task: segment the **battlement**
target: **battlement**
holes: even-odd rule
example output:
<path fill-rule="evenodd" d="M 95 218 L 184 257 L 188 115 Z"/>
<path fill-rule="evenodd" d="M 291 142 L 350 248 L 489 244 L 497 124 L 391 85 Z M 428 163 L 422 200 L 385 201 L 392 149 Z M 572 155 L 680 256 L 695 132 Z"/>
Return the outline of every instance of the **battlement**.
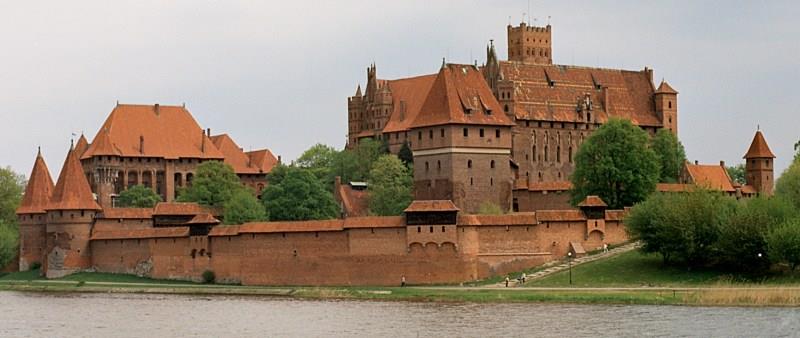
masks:
<path fill-rule="evenodd" d="M 551 26 L 542 27 L 530 26 L 523 22 L 519 26 L 515 27 L 510 25 L 507 28 L 508 54 L 509 61 L 528 62 L 543 64 L 552 64 L 552 43 Z"/>
<path fill-rule="evenodd" d="M 528 32 L 534 32 L 547 33 L 551 32 L 551 25 L 548 25 L 544 27 L 530 26 L 529 27 L 526 23 L 522 22 L 520 26 L 514 27 L 516 26 L 508 25 L 507 28 L 508 32 L 519 32 L 523 31 Z"/>

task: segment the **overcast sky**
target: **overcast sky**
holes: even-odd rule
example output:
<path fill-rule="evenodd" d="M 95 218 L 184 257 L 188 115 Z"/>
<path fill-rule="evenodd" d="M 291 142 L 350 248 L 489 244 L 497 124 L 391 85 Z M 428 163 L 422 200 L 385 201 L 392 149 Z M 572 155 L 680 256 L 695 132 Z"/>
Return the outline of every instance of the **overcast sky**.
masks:
<path fill-rule="evenodd" d="M 379 78 L 389 79 L 437 72 L 443 56 L 453 63 L 483 63 L 488 39 L 494 39 L 501 58 L 506 59 L 506 24 L 518 24 L 528 10 L 528 0 L 497 1 L 134 1 L 0 1 L 0 163 L 28 176 L 39 144 L 54 177 L 63 163 L 72 133 L 85 132 L 90 141 L 117 101 L 124 103 L 186 104 L 202 127 L 230 134 L 245 150 L 267 147 L 288 161 L 316 142 L 342 147 L 347 133 L 346 97 L 353 94 L 357 85 L 366 83 L 366 66 L 375 61 Z M 795 1 L 705 1 L 530 1 L 530 11 L 537 25 L 546 24 L 548 16 L 553 27 L 554 63 L 639 70 L 647 66 L 655 69 L 655 81 L 665 78 L 679 93 L 679 135 L 690 159 L 714 164 L 721 160 L 739 164 L 759 124 L 776 156 L 777 172 L 787 167 L 800 134 L 797 82 L 800 78 L 800 5 Z"/>

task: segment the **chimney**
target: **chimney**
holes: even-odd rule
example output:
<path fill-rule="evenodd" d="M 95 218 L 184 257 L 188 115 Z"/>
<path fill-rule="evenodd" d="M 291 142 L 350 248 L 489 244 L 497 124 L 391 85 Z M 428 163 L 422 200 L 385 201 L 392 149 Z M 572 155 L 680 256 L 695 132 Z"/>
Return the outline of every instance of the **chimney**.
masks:
<path fill-rule="evenodd" d="M 277 159 L 278 164 L 281 164 L 282 163 L 282 159 L 280 154 L 279 156 L 278 154 Z"/>
<path fill-rule="evenodd" d="M 202 130 L 201 131 L 201 152 L 205 153 L 205 143 L 206 138 Z"/>
<path fill-rule="evenodd" d="M 160 104 L 156 103 L 154 106 L 154 111 L 157 116 L 159 113 Z"/>
<path fill-rule="evenodd" d="M 143 135 L 140 135 L 139 142 L 139 148 L 140 154 L 144 154 L 144 139 Z"/>
<path fill-rule="evenodd" d="M 650 67 L 645 67 L 644 70 L 645 74 L 646 73 L 651 84 L 653 84 L 653 69 L 648 68 Z"/>
<path fill-rule="evenodd" d="M 699 165 L 699 161 L 697 160 L 695 160 L 694 163 L 695 165 Z"/>
<path fill-rule="evenodd" d="M 602 88 L 603 102 L 603 107 L 607 114 L 609 112 L 610 96 L 608 92 L 609 89 L 608 86 L 603 86 Z"/>
<path fill-rule="evenodd" d="M 725 161 L 723 160 L 720 161 L 720 166 L 724 168 L 726 167 L 725 165 Z"/>
<path fill-rule="evenodd" d="M 211 129 L 209 128 L 207 128 L 207 136 L 210 137 L 211 135 Z"/>

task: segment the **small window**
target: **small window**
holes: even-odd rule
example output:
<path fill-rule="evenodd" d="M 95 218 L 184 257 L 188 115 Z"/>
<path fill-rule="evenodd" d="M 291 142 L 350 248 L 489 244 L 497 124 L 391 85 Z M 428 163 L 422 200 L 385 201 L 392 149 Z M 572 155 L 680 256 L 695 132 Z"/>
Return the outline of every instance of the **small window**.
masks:
<path fill-rule="evenodd" d="M 445 136 L 445 130 L 442 128 L 440 131 L 440 135 L 443 139 Z"/>
<path fill-rule="evenodd" d="M 422 131 L 418 132 L 418 140 L 421 140 L 422 138 L 422 132 L 420 132 Z"/>
<path fill-rule="evenodd" d="M 445 232 L 445 226 L 442 226 L 441 228 L 441 232 Z"/>
<path fill-rule="evenodd" d="M 506 105 L 504 105 L 504 112 L 508 113 L 509 111 L 509 107 L 506 103 Z"/>
<path fill-rule="evenodd" d="M 500 138 L 501 131 L 499 130 L 501 129 L 497 129 L 496 132 L 496 138 Z"/>
<path fill-rule="evenodd" d="M 490 178 L 490 186 L 493 186 L 493 178 Z"/>
<path fill-rule="evenodd" d="M 495 162 L 496 161 L 492 160 L 490 162 L 490 168 L 494 169 L 495 167 Z"/>
<path fill-rule="evenodd" d="M 672 107 L 672 102 L 670 101 L 668 101 L 668 108 L 671 109 Z"/>
<path fill-rule="evenodd" d="M 479 137 L 484 137 L 484 129 L 482 128 L 480 129 L 479 130 Z"/>
<path fill-rule="evenodd" d="M 434 232 L 434 230 L 432 226 L 429 227 L 429 232 L 432 233 Z"/>
<path fill-rule="evenodd" d="M 426 173 L 429 169 L 429 164 L 426 160 L 425 165 L 425 167 Z"/>
<path fill-rule="evenodd" d="M 468 128 L 463 128 L 463 135 L 464 137 L 468 137 Z"/>
<path fill-rule="evenodd" d="M 441 163 L 438 159 L 437 162 L 437 170 L 439 170 L 440 172 L 441 168 Z"/>
<path fill-rule="evenodd" d="M 468 160 L 467 162 L 467 166 L 468 168 L 472 168 L 472 160 Z"/>

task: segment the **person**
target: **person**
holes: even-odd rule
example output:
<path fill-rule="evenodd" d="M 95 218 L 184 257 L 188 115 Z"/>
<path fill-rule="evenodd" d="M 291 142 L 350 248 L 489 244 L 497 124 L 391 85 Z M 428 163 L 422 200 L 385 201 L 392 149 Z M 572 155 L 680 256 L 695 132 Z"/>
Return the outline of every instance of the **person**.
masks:
<path fill-rule="evenodd" d="M 608 250 L 608 245 L 607 243 L 603 243 L 603 252 L 606 253 L 610 250 Z"/>
<path fill-rule="evenodd" d="M 401 287 L 404 287 L 406 283 L 406 280 L 404 275 L 402 276 L 401 277 Z"/>
<path fill-rule="evenodd" d="M 525 283 L 526 279 L 526 274 L 523 272 L 521 275 L 520 279 L 523 285 Z"/>
<path fill-rule="evenodd" d="M 505 287 L 508 287 L 509 285 L 509 281 L 510 281 L 508 276 L 506 276 L 505 279 Z"/>

